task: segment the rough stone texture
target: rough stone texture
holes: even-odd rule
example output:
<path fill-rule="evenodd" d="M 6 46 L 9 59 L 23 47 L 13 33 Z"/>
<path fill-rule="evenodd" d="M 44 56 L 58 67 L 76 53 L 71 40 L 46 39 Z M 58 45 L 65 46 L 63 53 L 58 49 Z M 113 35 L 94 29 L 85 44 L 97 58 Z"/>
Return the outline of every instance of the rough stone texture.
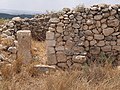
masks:
<path fill-rule="evenodd" d="M 17 32 L 18 46 L 18 51 L 17 55 L 18 59 L 21 59 L 23 64 L 27 64 L 31 62 L 32 58 L 31 51 L 30 52 L 31 48 L 31 31 L 29 30 L 21 30 Z"/>
<path fill-rule="evenodd" d="M 65 68 L 67 63 L 67 65 L 71 68 L 74 67 L 80 67 L 83 62 L 85 62 L 85 59 L 81 58 L 82 54 L 84 55 L 84 52 L 86 52 L 85 57 L 89 57 L 92 58 L 96 57 L 97 58 L 100 53 L 104 52 L 106 55 L 111 54 L 115 52 L 117 52 L 116 56 L 117 55 L 119 55 L 120 47 L 120 32 L 119 28 L 120 24 L 120 17 L 118 17 L 119 15 L 117 11 L 117 9 L 113 8 L 112 7 L 110 11 L 108 8 L 110 6 L 106 5 L 99 5 L 97 6 L 90 6 L 92 7 L 88 11 L 75 11 L 74 13 L 69 11 L 59 16 L 60 21 L 55 25 L 55 27 L 50 26 L 49 28 L 53 28 L 54 30 L 55 36 L 54 40 L 56 41 L 56 45 L 54 45 L 55 49 L 55 54 L 57 58 L 57 65 L 58 65 Z M 69 14 L 67 13 L 70 12 Z"/>
<path fill-rule="evenodd" d="M 103 34 L 106 36 L 108 36 L 114 32 L 114 29 L 112 28 L 106 28 L 108 29 L 103 29 Z"/>
<path fill-rule="evenodd" d="M 97 58 L 100 53 L 104 53 L 108 56 L 115 53 L 116 62 L 119 59 L 117 58 L 120 53 L 120 9 L 119 11 L 120 5 L 108 5 L 104 4 L 100 5 L 94 5 L 89 8 L 85 8 L 85 7 L 81 8 L 77 8 L 74 10 L 68 9 L 68 8 L 58 13 L 53 13 L 38 15 L 30 19 L 24 18 L 26 19 L 22 19 L 18 17 L 13 19 L 1 27 L 0 32 L 1 41 L 0 44 L 0 52 L 4 51 L 8 53 L 13 54 L 11 50 L 11 47 L 16 47 L 17 50 L 18 46 L 16 36 L 16 32 L 20 30 L 30 30 L 33 38 L 38 40 L 41 41 L 46 39 L 46 45 L 48 60 L 49 64 L 56 65 L 60 67 L 64 67 L 65 68 L 74 66 L 78 67 L 82 65 L 79 63 L 74 62 L 74 61 L 73 57 L 76 56 L 83 55 L 85 51 L 85 56 L 89 59 L 93 58 Z M 9 48 L 10 50 L 7 49 Z"/>

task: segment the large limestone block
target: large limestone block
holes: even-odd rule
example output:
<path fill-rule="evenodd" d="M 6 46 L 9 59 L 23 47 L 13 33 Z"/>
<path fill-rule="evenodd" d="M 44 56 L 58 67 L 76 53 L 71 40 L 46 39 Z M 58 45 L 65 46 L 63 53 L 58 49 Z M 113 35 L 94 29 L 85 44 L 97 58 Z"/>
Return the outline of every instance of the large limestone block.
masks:
<path fill-rule="evenodd" d="M 54 40 L 46 40 L 46 46 L 55 46 L 56 45 L 56 41 Z"/>
<path fill-rule="evenodd" d="M 56 53 L 55 52 L 55 48 L 53 47 L 47 47 L 46 50 L 47 48 L 47 53 L 50 54 Z"/>
<path fill-rule="evenodd" d="M 18 54 L 17 52 L 18 57 L 17 55 L 18 59 L 21 59 L 24 64 L 28 64 L 32 59 L 31 50 L 30 52 L 31 48 L 31 31 L 29 30 L 21 30 L 17 32 L 18 46 Z"/>
<path fill-rule="evenodd" d="M 55 32 L 47 31 L 46 34 L 46 38 L 47 40 L 51 40 L 52 39 L 53 40 L 55 36 L 54 33 Z"/>
<path fill-rule="evenodd" d="M 51 65 L 55 65 L 57 62 L 56 55 L 54 54 L 47 54 L 47 64 Z"/>
<path fill-rule="evenodd" d="M 57 59 L 57 61 L 60 62 L 66 62 L 67 60 L 66 56 L 64 52 L 58 52 L 56 53 Z"/>

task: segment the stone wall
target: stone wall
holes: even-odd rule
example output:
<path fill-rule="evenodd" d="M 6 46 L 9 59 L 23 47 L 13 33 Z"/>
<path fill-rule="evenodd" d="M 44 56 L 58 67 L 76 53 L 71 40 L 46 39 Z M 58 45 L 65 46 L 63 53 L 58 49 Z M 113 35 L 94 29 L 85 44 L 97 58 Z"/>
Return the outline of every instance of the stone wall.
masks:
<path fill-rule="evenodd" d="M 8 31 L 12 29 L 13 33 L 13 35 L 16 35 L 16 32 L 20 30 L 31 30 L 32 34 L 32 36 L 35 40 L 36 39 L 40 41 L 44 41 L 45 39 L 45 35 L 47 30 L 48 32 L 49 21 L 50 17 L 49 13 L 48 15 L 46 14 L 47 15 L 42 14 L 44 15 L 35 15 L 35 17 L 30 19 L 29 18 L 25 18 L 23 19 L 19 17 L 16 17 L 11 20 L 2 27 L 3 32 L 4 31 Z"/>
<path fill-rule="evenodd" d="M 101 4 L 97 5 L 94 5 L 89 8 L 86 8 L 82 6 L 76 7 L 76 8 L 72 10 L 68 8 L 64 8 L 62 11 L 53 13 L 38 15 L 37 14 L 34 18 L 28 19 L 29 18 L 22 19 L 18 17 L 13 18 L 13 19 L 1 27 L 0 32 L 0 39 L 2 39 L 0 43 L 0 60 L 6 59 L 3 54 L 5 54 L 1 51 L 3 51 L 7 52 L 9 57 L 7 59 L 13 58 L 16 59 L 17 47 L 17 43 L 16 32 L 20 30 L 31 30 L 32 34 L 32 37 L 40 41 L 45 40 L 46 40 L 46 47 L 48 59 L 48 64 L 51 65 L 55 65 L 62 68 L 74 68 L 74 66 L 80 68 L 81 63 L 82 64 L 90 62 L 88 61 L 93 61 L 99 58 L 103 54 L 107 57 L 112 56 L 110 57 L 114 57 L 114 60 L 118 62 L 120 61 L 120 9 L 120 5 L 112 5 Z"/>
<path fill-rule="evenodd" d="M 63 10 L 57 17 L 51 18 L 50 17 L 49 24 L 50 22 L 49 30 L 46 34 L 47 53 L 48 57 L 48 64 L 53 65 L 57 65 L 58 67 L 65 68 L 71 68 L 74 66 L 78 66 L 78 67 L 82 64 L 91 60 L 93 61 L 98 59 L 102 54 L 106 55 L 106 57 L 114 57 L 115 62 L 116 61 L 120 61 L 120 5 L 115 5 L 111 6 L 111 5 L 102 4 L 100 5 L 94 5 L 89 8 L 79 7 L 74 10 L 71 10 L 67 8 L 63 9 Z"/>

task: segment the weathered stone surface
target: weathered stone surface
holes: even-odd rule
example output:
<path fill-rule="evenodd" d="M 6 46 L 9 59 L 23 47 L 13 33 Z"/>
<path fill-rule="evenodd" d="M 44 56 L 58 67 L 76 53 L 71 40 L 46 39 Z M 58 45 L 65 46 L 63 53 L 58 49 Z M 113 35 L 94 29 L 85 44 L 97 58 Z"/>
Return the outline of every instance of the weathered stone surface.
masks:
<path fill-rule="evenodd" d="M 114 20 L 109 20 L 107 21 L 108 25 L 108 26 L 113 27 L 117 27 L 119 24 L 119 20 L 117 19 L 112 19 Z"/>
<path fill-rule="evenodd" d="M 13 20 L 11 21 L 17 21 L 18 22 L 22 20 L 20 17 L 15 17 L 11 19 Z"/>
<path fill-rule="evenodd" d="M 108 46 L 101 47 L 102 51 L 106 52 L 111 51 L 112 47 L 110 45 Z"/>
<path fill-rule="evenodd" d="M 66 48 L 71 49 L 75 44 L 76 43 L 70 40 L 67 40 L 65 47 Z"/>
<path fill-rule="evenodd" d="M 94 18 L 96 20 L 101 20 L 102 19 L 102 15 L 95 15 Z"/>
<path fill-rule="evenodd" d="M 92 31 L 88 30 L 87 30 L 84 32 L 86 36 L 87 35 L 90 36 L 88 35 L 93 35 Z"/>
<path fill-rule="evenodd" d="M 59 63 L 57 64 L 58 66 L 59 67 L 63 69 L 67 69 L 68 67 L 66 63 Z"/>
<path fill-rule="evenodd" d="M 112 49 L 115 50 L 120 51 L 120 46 L 114 45 L 116 46 L 112 46 Z"/>
<path fill-rule="evenodd" d="M 120 45 L 120 39 L 117 39 L 117 45 Z"/>
<path fill-rule="evenodd" d="M 65 50 L 64 46 L 57 46 L 55 47 L 56 51 L 64 51 Z"/>
<path fill-rule="evenodd" d="M 54 33 L 55 32 L 51 32 L 49 31 L 47 32 L 46 33 L 46 38 L 47 40 L 51 40 L 52 39 L 53 40 L 55 36 Z"/>
<path fill-rule="evenodd" d="M 111 45 L 116 45 L 116 41 L 111 41 Z"/>
<path fill-rule="evenodd" d="M 85 38 L 89 41 L 93 40 L 94 37 L 92 36 L 88 36 Z"/>
<path fill-rule="evenodd" d="M 46 40 L 46 45 L 49 46 L 55 46 L 56 45 L 56 41 L 54 40 Z"/>
<path fill-rule="evenodd" d="M 99 34 L 95 34 L 94 37 L 94 39 L 99 40 L 103 40 L 104 39 L 104 35 Z"/>
<path fill-rule="evenodd" d="M 97 46 L 104 46 L 105 44 L 105 42 L 103 41 L 99 41 L 97 44 Z"/>
<path fill-rule="evenodd" d="M 79 55 L 77 56 L 73 56 L 72 60 L 77 63 L 84 63 L 86 61 L 86 57 L 84 56 Z"/>
<path fill-rule="evenodd" d="M 98 42 L 96 40 L 92 40 L 91 42 L 90 40 L 90 46 L 92 46 L 96 44 Z"/>
<path fill-rule="evenodd" d="M 89 47 L 89 41 L 86 40 L 84 43 L 84 45 L 85 47 Z"/>
<path fill-rule="evenodd" d="M 57 61 L 60 62 L 66 62 L 67 60 L 66 56 L 64 52 L 58 52 L 56 53 Z"/>
<path fill-rule="evenodd" d="M 93 54 L 99 54 L 100 52 L 100 48 L 98 47 L 91 47 L 90 49 L 90 53 Z"/>
<path fill-rule="evenodd" d="M 59 21 L 59 18 L 51 18 L 49 21 L 49 22 L 54 23 L 59 23 L 60 19 Z"/>
<path fill-rule="evenodd" d="M 50 54 L 54 54 L 55 52 L 55 51 L 54 47 L 47 47 L 47 53 Z"/>
<path fill-rule="evenodd" d="M 112 28 L 105 28 L 107 29 L 103 29 L 103 33 L 106 37 L 107 36 L 111 35 L 114 31 L 114 29 Z"/>
<path fill-rule="evenodd" d="M 60 25 L 59 27 L 58 25 L 57 30 L 58 33 L 62 33 L 64 31 L 62 27 Z"/>
<path fill-rule="evenodd" d="M 8 51 L 14 54 L 16 54 L 17 50 L 17 48 L 15 47 L 10 47 L 9 46 Z"/>
<path fill-rule="evenodd" d="M 75 28 L 79 28 L 81 27 L 77 24 L 73 24 L 73 26 L 71 27 Z"/>
<path fill-rule="evenodd" d="M 19 44 L 18 49 L 17 57 L 22 60 L 22 63 L 27 64 L 31 62 L 32 58 L 31 51 L 30 52 L 31 48 L 31 31 L 29 30 L 21 30 L 17 32 L 18 46 Z"/>
<path fill-rule="evenodd" d="M 48 61 L 47 59 L 47 64 L 49 65 L 53 65 L 57 64 L 57 62 L 56 55 L 54 54 L 48 54 L 47 57 Z"/>

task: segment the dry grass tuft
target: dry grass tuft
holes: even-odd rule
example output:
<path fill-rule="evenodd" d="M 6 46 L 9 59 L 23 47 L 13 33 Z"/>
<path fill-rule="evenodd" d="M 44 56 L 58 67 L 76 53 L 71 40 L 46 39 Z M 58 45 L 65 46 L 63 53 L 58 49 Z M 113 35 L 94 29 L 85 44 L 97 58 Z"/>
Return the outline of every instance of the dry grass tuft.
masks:
<path fill-rule="evenodd" d="M 12 77 L 7 79 L 7 81 L 2 81 L 3 85 L 4 83 L 3 88 L 7 87 L 6 88 L 8 89 L 1 89 L 4 90 L 120 90 L 120 71 L 118 69 L 114 68 L 110 65 L 109 64 L 103 67 L 101 65 L 97 66 L 93 64 L 94 65 L 88 66 L 84 66 L 82 70 L 80 71 L 62 71 L 58 70 L 55 72 L 51 74 L 36 74 L 39 73 L 32 68 L 34 64 L 32 62 L 31 64 L 21 68 L 21 72 L 13 75 Z M 10 75 L 9 72 L 8 74 Z M 8 69 L 7 67 L 6 69 Z"/>

